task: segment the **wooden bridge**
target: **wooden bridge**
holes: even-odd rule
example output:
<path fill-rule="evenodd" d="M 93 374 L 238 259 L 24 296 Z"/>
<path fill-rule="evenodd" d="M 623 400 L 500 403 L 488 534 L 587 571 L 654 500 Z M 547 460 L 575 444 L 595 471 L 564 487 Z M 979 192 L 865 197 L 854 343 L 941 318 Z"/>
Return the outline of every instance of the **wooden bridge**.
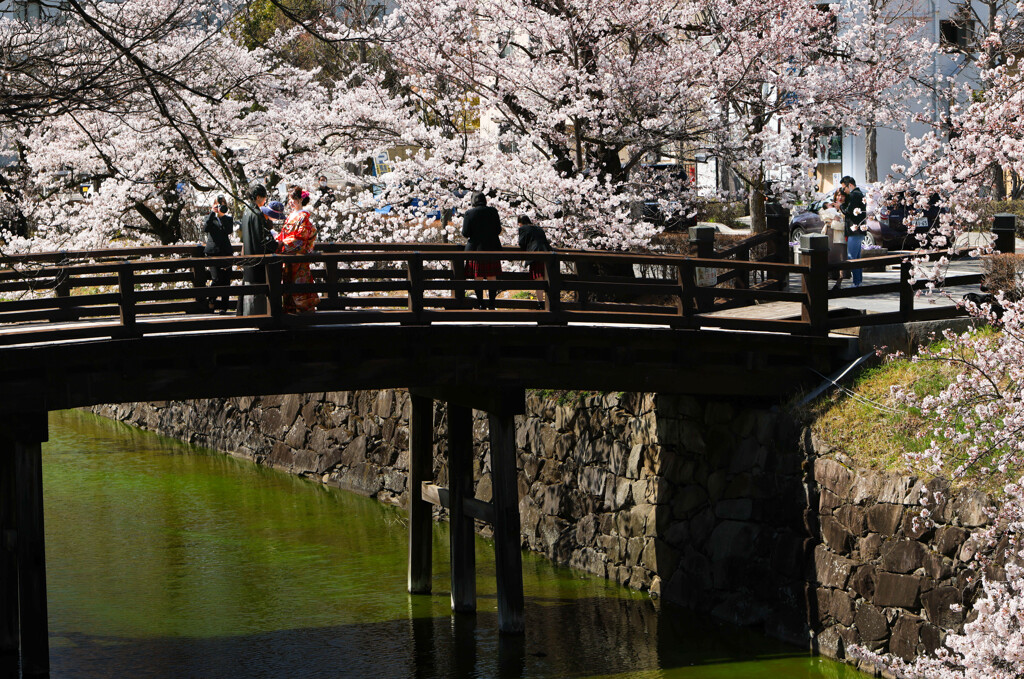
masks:
<path fill-rule="evenodd" d="M 286 260 L 310 262 L 315 276 L 312 284 L 282 285 L 280 256 L 203 258 L 197 246 L 32 254 L 7 258 L 0 275 L 0 472 L 0 654 L 21 656 L 23 674 L 31 677 L 49 672 L 40 445 L 47 439 L 46 412 L 101 403 L 406 387 L 413 394 L 410 436 L 410 518 L 409 591 L 422 594 L 431 588 L 430 501 L 451 507 L 452 607 L 457 612 L 474 610 L 473 518 L 494 523 L 500 630 L 522 633 L 522 594 L 514 416 L 524 411 L 524 388 L 726 394 L 771 400 L 817 380 L 851 357 L 851 338 L 829 333 L 841 327 L 948 317 L 958 309 L 914 309 L 915 289 L 906 257 L 872 258 L 870 265 L 899 264 L 900 282 L 830 293 L 826 237 L 809 237 L 797 265 L 790 261 L 786 234 L 770 231 L 717 253 L 707 231 L 691 229 L 697 257 L 576 252 L 464 252 L 447 245 L 325 244 L 318 253 Z M 495 501 L 488 504 L 473 499 L 471 416 L 473 408 L 489 413 Z M 432 399 L 448 402 L 450 488 L 437 488 L 431 480 Z M 899 312 L 854 317 L 829 315 L 829 298 L 881 292 L 900 296 Z M 231 265 L 238 280 L 241 265 L 265 267 L 268 284 L 207 287 L 206 267 Z M 266 295 L 270 312 L 256 316 L 214 315 L 207 308 L 211 298 Z M 501 260 L 508 271 L 496 281 L 467 281 L 462 274 L 466 258 Z M 323 299 L 315 314 L 286 315 L 281 304 L 283 294 L 313 291 Z M 494 310 L 474 310 L 467 292 L 502 292 Z M 546 279 L 531 281 L 522 262 L 542 260 Z M 542 289 L 544 304 L 520 294 Z M 977 275 L 946 283 L 979 282 Z M 860 260 L 842 265 L 849 269 L 868 262 Z"/>

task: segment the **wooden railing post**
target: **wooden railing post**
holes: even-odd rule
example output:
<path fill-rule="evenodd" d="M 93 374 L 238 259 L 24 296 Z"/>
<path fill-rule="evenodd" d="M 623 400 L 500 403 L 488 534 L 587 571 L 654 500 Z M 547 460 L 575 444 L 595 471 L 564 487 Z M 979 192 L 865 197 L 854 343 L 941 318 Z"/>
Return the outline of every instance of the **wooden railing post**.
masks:
<path fill-rule="evenodd" d="M 770 260 L 780 263 L 792 263 L 792 250 L 790 244 L 790 211 L 784 207 L 778 206 L 766 214 L 766 224 L 768 229 L 774 231 L 774 253 Z M 779 284 L 779 290 L 788 290 L 789 286 L 788 274 L 782 274 Z"/>
<path fill-rule="evenodd" d="M 136 316 L 134 282 L 134 271 L 128 263 L 119 268 L 117 275 L 119 288 L 120 299 L 118 304 L 120 312 L 120 323 L 126 335 L 134 335 L 136 331 Z"/>
<path fill-rule="evenodd" d="M 812 334 L 827 334 L 826 322 L 828 317 L 828 265 L 829 243 L 828 236 L 821 234 L 806 234 L 801 236 L 800 247 L 801 265 L 809 267 L 809 271 L 803 274 L 803 291 L 806 297 L 803 303 L 802 320 L 810 324 Z"/>
<path fill-rule="evenodd" d="M 544 262 L 547 287 L 544 304 L 544 309 L 549 318 L 544 322 L 556 324 L 560 324 L 564 322 L 562 318 L 562 279 L 559 254 L 552 252 L 549 258 Z"/>
<path fill-rule="evenodd" d="M 739 272 L 736 285 L 737 289 L 750 289 L 750 278 L 751 272 L 748 268 Z M 751 261 L 751 249 L 749 246 L 744 248 L 737 254 L 736 259 L 739 261 Z"/>
<path fill-rule="evenodd" d="M 196 264 L 192 268 L 193 288 L 196 290 L 206 287 L 207 275 L 207 271 L 204 266 Z M 197 313 L 203 313 L 208 311 L 209 307 L 210 297 L 208 296 L 197 295 L 196 302 Z"/>
<path fill-rule="evenodd" d="M 714 259 L 714 241 L 716 229 L 710 226 L 699 226 L 689 228 L 689 241 L 700 259 Z M 701 289 L 710 283 L 710 287 L 714 287 L 717 283 L 717 269 L 713 269 L 716 273 L 714 274 L 715 282 L 711 282 L 712 275 L 703 276 L 700 274 L 705 273 L 708 267 L 697 267 L 694 273 L 695 277 L 694 290 L 697 312 L 707 311 L 713 304 L 712 293 Z"/>
<path fill-rule="evenodd" d="M 54 290 L 57 298 L 66 298 L 70 297 L 71 284 L 71 278 L 66 269 L 60 268 L 55 277 L 55 285 Z M 64 308 L 59 311 L 53 320 L 69 321 L 78 320 L 79 316 L 76 310 L 72 308 Z"/>
<path fill-rule="evenodd" d="M 415 323 L 421 323 L 424 303 L 423 295 L 424 291 L 423 268 L 423 256 L 419 253 L 413 253 L 407 260 L 408 298 L 408 310 L 412 313 Z"/>
<path fill-rule="evenodd" d="M 324 263 L 325 267 L 325 281 L 328 285 L 328 289 L 326 295 L 328 299 L 331 303 L 329 308 L 337 308 L 338 292 L 338 261 L 334 259 L 325 259 Z"/>
<path fill-rule="evenodd" d="M 913 264 L 909 258 L 906 258 L 900 262 L 900 287 L 899 291 L 900 309 L 901 318 L 905 322 L 909 321 L 913 313 L 915 292 L 911 280 L 911 276 Z"/>
<path fill-rule="evenodd" d="M 453 282 L 462 281 L 466 280 L 465 273 L 465 260 L 460 257 L 451 259 L 452 277 Z M 465 289 L 453 289 L 453 298 L 456 302 L 456 308 L 463 308 L 466 297 Z"/>
<path fill-rule="evenodd" d="M 994 215 L 993 220 L 992 232 L 995 237 L 994 247 L 999 253 L 1006 254 L 1011 254 L 1015 253 L 1016 228 L 1017 216 L 1011 213 L 1001 213 Z"/>
<path fill-rule="evenodd" d="M 696 292 L 695 267 L 692 260 L 687 259 L 682 261 L 677 267 L 677 276 L 680 289 L 677 307 L 679 315 L 689 319 L 694 315 L 696 307 Z"/>
<path fill-rule="evenodd" d="M 280 323 L 283 311 L 282 283 L 283 263 L 281 259 L 277 257 L 265 257 L 264 262 L 268 291 L 268 307 L 269 315 Z"/>

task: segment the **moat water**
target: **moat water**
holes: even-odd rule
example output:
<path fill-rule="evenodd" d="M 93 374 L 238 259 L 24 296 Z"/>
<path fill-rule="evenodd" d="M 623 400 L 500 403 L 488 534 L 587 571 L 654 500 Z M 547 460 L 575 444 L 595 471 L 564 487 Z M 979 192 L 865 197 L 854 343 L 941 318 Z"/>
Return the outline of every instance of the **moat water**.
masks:
<path fill-rule="evenodd" d="M 864 676 L 847 667 L 747 631 L 726 626 L 592 576 L 557 566 L 531 553 L 523 556 L 527 632 L 523 638 L 502 638 L 497 634 L 493 544 L 478 538 L 476 548 L 479 607 L 477 615 L 452 617 L 448 592 L 447 524 L 435 524 L 433 595 L 412 597 L 406 593 L 407 516 L 397 508 L 79 412 L 53 414 L 43 456 L 52 678 L 340 678 L 634 677 L 647 679 L 772 678 L 852 679 Z"/>

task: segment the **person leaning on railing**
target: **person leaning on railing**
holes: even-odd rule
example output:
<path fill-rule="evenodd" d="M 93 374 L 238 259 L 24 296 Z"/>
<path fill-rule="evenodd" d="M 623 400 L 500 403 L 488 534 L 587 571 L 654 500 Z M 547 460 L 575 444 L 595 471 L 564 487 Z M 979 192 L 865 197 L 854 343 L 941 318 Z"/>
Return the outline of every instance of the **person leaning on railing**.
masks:
<path fill-rule="evenodd" d="M 317 232 L 311 221 L 309 208 L 310 194 L 296 186 L 290 194 L 288 204 L 291 212 L 277 237 L 279 254 L 308 255 L 313 249 Z M 314 292 L 285 293 L 283 300 L 283 309 L 285 313 L 295 314 L 300 313 L 313 313 L 320 300 L 319 295 Z M 313 280 L 309 262 L 298 263 L 285 263 L 283 269 L 282 282 L 286 284 L 311 284 Z"/>
<path fill-rule="evenodd" d="M 518 244 L 520 249 L 531 252 L 541 252 L 552 251 L 552 248 L 543 229 L 536 224 L 526 214 L 518 217 Z M 545 264 L 542 260 L 529 261 L 529 271 L 531 280 L 545 280 Z M 542 305 L 545 301 L 544 291 L 541 287 L 536 290 L 537 299 Z"/>

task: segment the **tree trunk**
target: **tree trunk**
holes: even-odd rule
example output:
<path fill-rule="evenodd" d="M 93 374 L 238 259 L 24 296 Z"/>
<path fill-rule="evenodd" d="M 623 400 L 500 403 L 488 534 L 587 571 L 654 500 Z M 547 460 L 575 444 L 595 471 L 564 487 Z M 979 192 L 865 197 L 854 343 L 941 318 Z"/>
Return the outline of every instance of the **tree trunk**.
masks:
<path fill-rule="evenodd" d="M 751 230 L 754 234 L 766 231 L 765 198 L 761 181 L 755 186 L 751 186 L 748 197 L 748 204 L 750 212 L 751 222 Z"/>
<path fill-rule="evenodd" d="M 873 126 L 867 128 L 865 138 L 865 179 L 866 183 L 871 184 L 878 181 L 878 172 L 877 133 L 877 128 Z"/>
<path fill-rule="evenodd" d="M 993 196 L 994 200 L 1006 200 L 1006 184 L 1004 171 L 998 163 L 993 163 L 991 167 Z"/>

